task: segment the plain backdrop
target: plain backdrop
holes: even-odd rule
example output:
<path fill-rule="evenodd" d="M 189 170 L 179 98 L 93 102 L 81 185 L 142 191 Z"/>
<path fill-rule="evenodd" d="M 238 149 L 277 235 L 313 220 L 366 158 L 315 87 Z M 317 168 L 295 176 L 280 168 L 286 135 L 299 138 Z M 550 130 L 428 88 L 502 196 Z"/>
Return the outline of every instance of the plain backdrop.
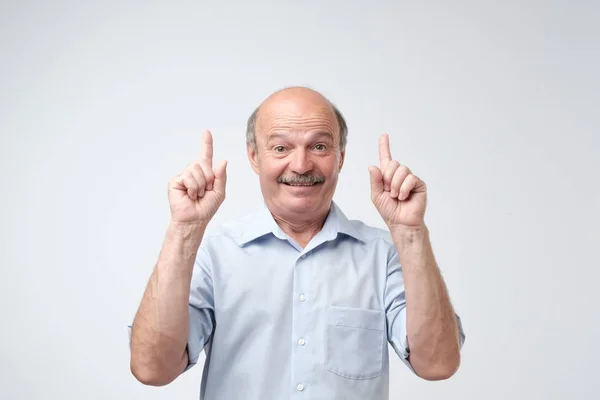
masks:
<path fill-rule="evenodd" d="M 429 184 L 429 202 L 426 220 L 439 264 L 467 334 L 460 371 L 448 381 L 428 382 L 415 377 L 392 353 L 390 399 L 597 399 L 600 392 L 598 368 L 600 330 L 598 257 L 600 214 L 600 126 L 598 110 L 600 103 L 600 6 L 594 1 L 438 1 L 356 2 L 308 1 L 269 2 L 137 1 L 2 1 L 0 7 L 0 223 L 0 399 L 198 399 L 202 367 L 196 367 L 165 388 L 144 387 L 129 373 L 128 330 L 160 249 L 169 217 L 166 182 L 199 156 L 202 130 L 209 127 L 214 134 L 215 160 L 228 159 L 228 197 L 213 222 L 232 219 L 254 210 L 262 202 L 258 182 L 247 161 L 244 140 L 246 119 L 259 102 L 273 91 L 290 85 L 308 85 L 329 97 L 345 113 L 349 126 L 348 154 L 335 199 L 349 217 L 380 227 L 384 226 L 370 200 L 368 166 L 378 163 L 377 143 L 380 134 L 389 132 L 393 156 Z"/>

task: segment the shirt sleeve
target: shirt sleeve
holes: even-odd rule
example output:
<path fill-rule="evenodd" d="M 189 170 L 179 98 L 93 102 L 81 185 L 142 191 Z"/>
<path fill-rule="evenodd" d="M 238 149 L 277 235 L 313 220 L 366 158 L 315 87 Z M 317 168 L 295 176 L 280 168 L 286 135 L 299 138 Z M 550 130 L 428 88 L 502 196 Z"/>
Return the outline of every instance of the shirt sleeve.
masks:
<path fill-rule="evenodd" d="M 410 349 L 408 344 L 407 331 L 407 322 L 405 290 L 401 266 L 397 252 L 394 247 L 390 252 L 388 259 L 387 272 L 387 278 L 384 298 L 386 314 L 388 340 L 394 350 L 406 366 L 414 373 L 414 369 L 409 361 L 409 357 Z M 460 317 L 456 314 L 460 335 L 460 347 L 462 348 L 465 340 L 465 336 Z"/>
<path fill-rule="evenodd" d="M 201 245 L 194 266 L 193 273 L 191 282 L 189 304 L 189 333 L 187 346 L 188 358 L 188 364 L 184 371 L 188 370 L 197 364 L 200 354 L 211 338 L 215 324 L 214 309 L 214 298 L 211 263 L 208 251 Z"/>

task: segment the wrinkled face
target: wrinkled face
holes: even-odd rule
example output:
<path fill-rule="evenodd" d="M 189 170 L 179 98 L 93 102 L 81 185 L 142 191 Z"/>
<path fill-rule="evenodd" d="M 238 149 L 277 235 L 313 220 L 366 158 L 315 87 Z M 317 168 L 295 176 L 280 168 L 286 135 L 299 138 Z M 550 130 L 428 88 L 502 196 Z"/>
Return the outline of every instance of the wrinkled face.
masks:
<path fill-rule="evenodd" d="M 248 147 L 248 155 L 254 170 L 259 176 L 263 197 L 271 209 L 282 216 L 291 218 L 301 216 L 310 218 L 311 213 L 317 215 L 327 210 L 333 197 L 339 173 L 343 164 L 344 154 L 340 149 L 339 127 L 332 107 L 326 100 L 314 93 L 301 93 L 280 96 L 268 100 L 261 106 L 256 126 L 257 151 Z"/>

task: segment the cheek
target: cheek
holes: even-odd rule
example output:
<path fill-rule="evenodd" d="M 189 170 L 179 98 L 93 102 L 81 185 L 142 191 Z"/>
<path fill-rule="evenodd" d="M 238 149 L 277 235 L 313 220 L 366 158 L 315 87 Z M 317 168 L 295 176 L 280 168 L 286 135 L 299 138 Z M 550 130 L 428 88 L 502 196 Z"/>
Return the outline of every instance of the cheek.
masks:
<path fill-rule="evenodd" d="M 334 159 L 327 160 L 327 162 L 320 163 L 319 168 L 319 169 L 323 174 L 327 176 L 334 177 L 338 175 L 339 171 L 339 162 L 338 160 L 334 158 Z"/>
<path fill-rule="evenodd" d="M 281 162 L 276 162 L 279 160 L 269 160 L 261 165 L 261 175 L 267 180 L 275 180 L 284 173 L 285 169 L 285 164 Z"/>

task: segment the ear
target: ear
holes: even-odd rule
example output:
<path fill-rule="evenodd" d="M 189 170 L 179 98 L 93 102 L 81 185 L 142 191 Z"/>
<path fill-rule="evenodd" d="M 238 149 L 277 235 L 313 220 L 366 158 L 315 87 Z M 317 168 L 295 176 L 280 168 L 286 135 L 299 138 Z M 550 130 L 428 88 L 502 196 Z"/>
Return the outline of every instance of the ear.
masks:
<path fill-rule="evenodd" d="M 340 152 L 340 156 L 338 172 L 341 172 L 344 162 L 345 158 L 345 150 Z"/>
<path fill-rule="evenodd" d="M 258 161 L 258 157 L 257 150 L 254 150 L 251 146 L 247 145 L 247 154 L 252 168 L 256 174 L 259 174 Z"/>

